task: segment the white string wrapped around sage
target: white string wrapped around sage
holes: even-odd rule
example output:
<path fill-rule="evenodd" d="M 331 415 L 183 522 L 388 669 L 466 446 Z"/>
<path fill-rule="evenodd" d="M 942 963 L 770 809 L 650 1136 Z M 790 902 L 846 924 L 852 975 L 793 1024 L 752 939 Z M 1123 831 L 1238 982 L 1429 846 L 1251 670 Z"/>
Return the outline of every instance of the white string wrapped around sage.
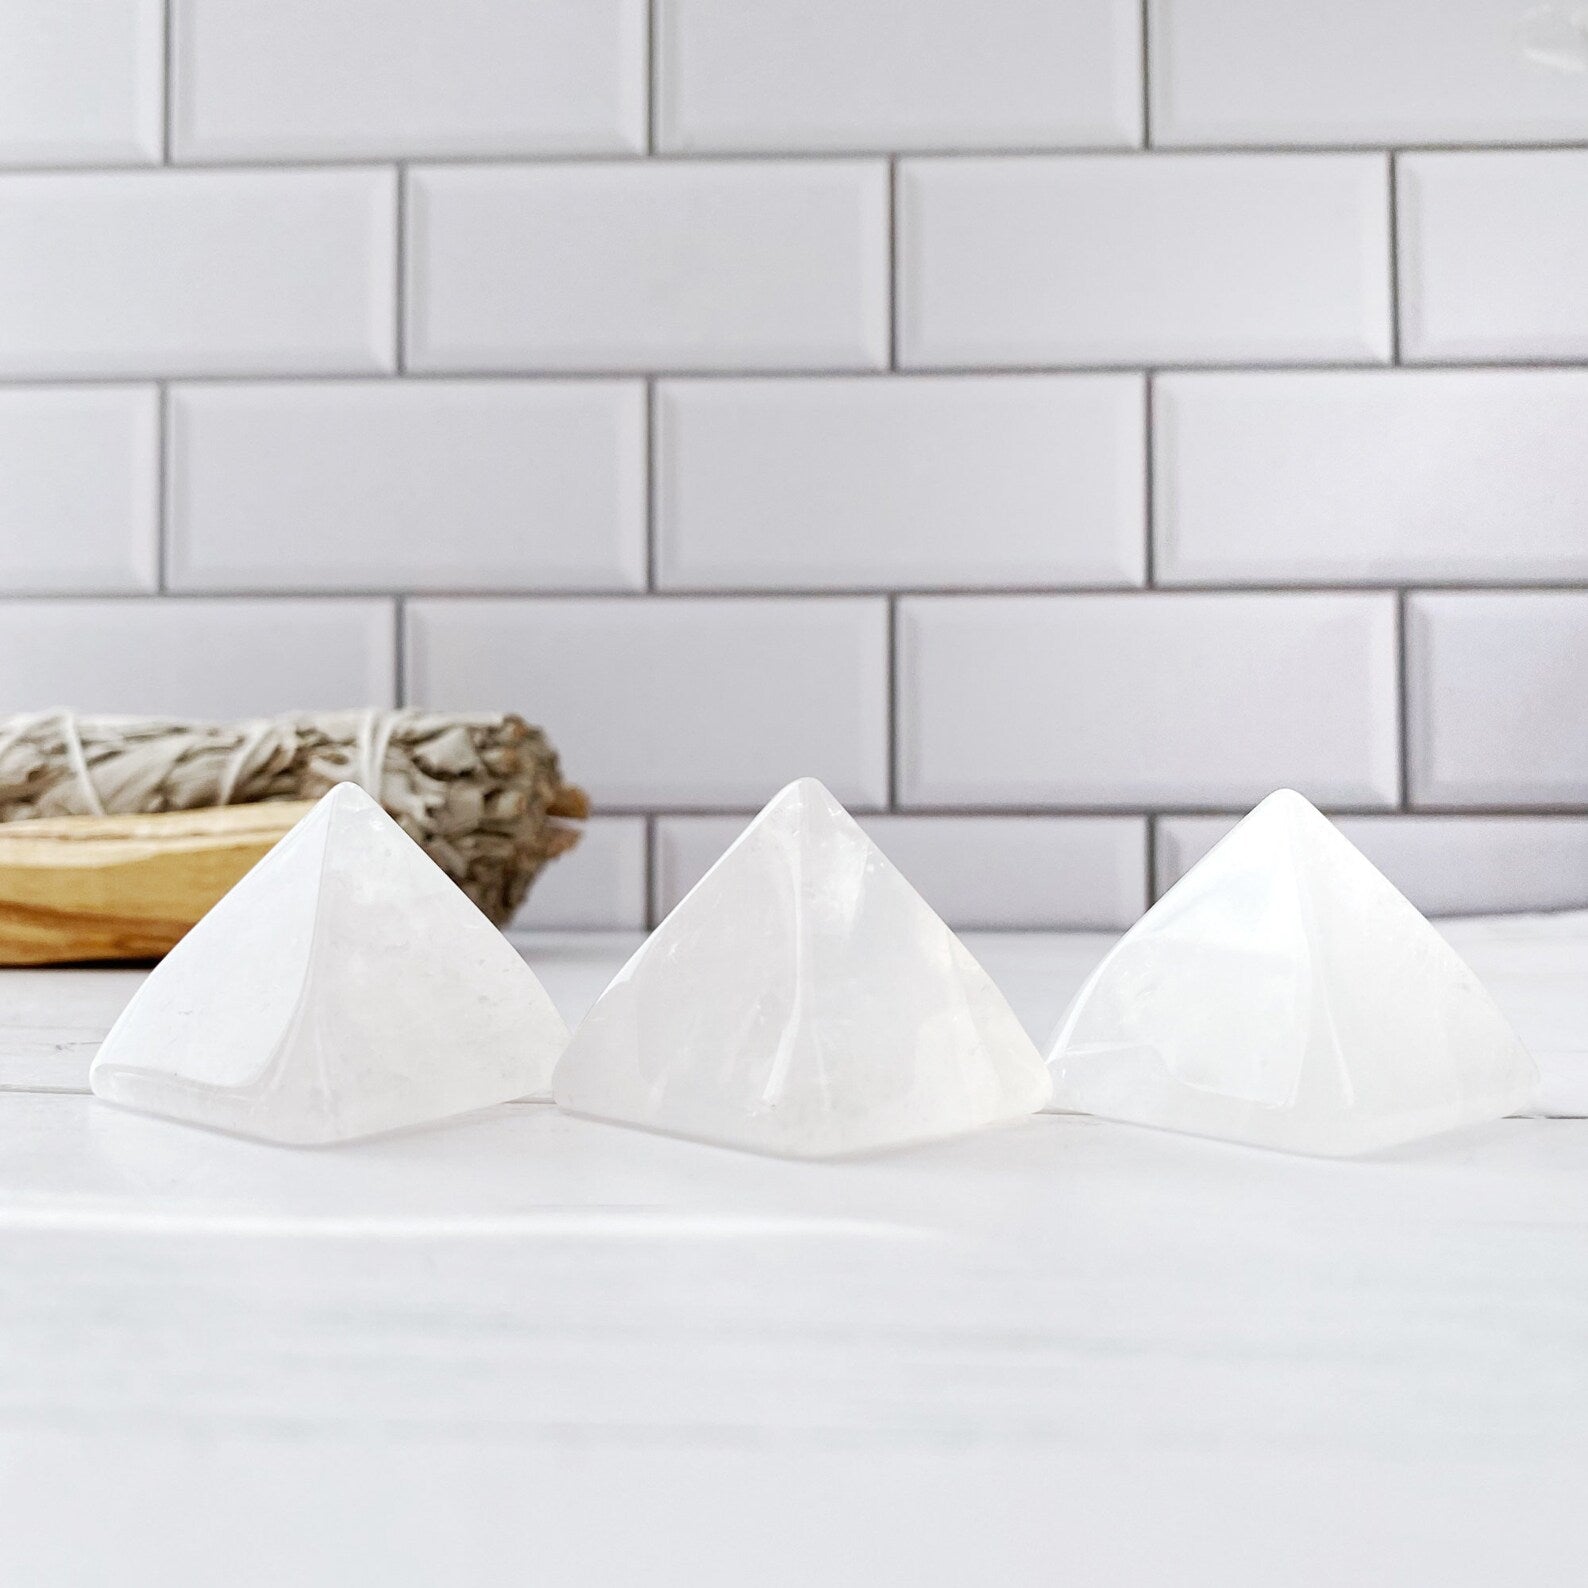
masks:
<path fill-rule="evenodd" d="M 63 710 L 0 718 L 0 822 L 80 814 L 133 814 L 317 797 L 339 782 L 361 783 L 491 919 L 501 925 L 511 917 L 543 865 L 578 842 L 578 831 L 555 818 L 582 819 L 589 811 L 583 792 L 562 780 L 556 753 L 541 731 L 512 714 L 452 714 L 408 709 L 294 714 L 219 724 L 127 717 L 79 717 Z"/>

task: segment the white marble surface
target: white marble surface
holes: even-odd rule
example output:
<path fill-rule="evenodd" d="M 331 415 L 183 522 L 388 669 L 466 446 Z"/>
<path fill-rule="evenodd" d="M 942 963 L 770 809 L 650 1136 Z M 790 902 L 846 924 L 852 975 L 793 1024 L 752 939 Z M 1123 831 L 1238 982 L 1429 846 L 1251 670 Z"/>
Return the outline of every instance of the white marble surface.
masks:
<path fill-rule="evenodd" d="M 955 1142 L 832 1165 L 767 1160 L 510 1105 L 436 1127 L 332 1149 L 274 1149 L 112 1109 L 85 1094 L 89 1057 L 138 977 L 134 971 L 0 972 L 0 1579 L 26 1584 L 964 1584 L 1498 1584 L 1577 1581 L 1588 1539 L 1588 1118 L 1588 1031 L 1588 915 L 1446 925 L 1541 1061 L 1544 1113 L 1356 1162 L 1316 1162 L 1056 1115 Z M 1009 934 L 970 941 L 1039 1039 L 1110 939 Z M 522 944 L 565 1014 L 576 1019 L 636 939 L 538 936 Z"/>

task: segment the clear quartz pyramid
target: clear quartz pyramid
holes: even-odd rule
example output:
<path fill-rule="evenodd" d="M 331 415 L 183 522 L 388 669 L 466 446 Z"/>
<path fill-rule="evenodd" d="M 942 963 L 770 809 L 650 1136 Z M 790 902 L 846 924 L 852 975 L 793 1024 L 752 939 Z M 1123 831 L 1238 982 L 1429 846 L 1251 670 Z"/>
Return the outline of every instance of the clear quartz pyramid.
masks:
<path fill-rule="evenodd" d="M 555 1074 L 556 1101 L 573 1112 L 739 1148 L 800 1157 L 821 1157 L 931 1140 L 1031 1114 L 1046 1103 L 1050 1086 L 1040 1056 L 984 970 L 820 783 L 806 778 L 778 794 L 625 966 L 582 1023 Z"/>
<path fill-rule="evenodd" d="M 569 1033 L 537 979 L 498 930 L 371 798 L 353 784 L 337 786 L 190 931 L 148 977 L 102 1044 L 90 1071 L 93 1093 L 114 1103 L 239 1134 L 292 1144 L 327 1143 L 388 1131 L 544 1091 Z"/>
<path fill-rule="evenodd" d="M 1154 906 L 1111 952 L 1078 993 L 1060 1025 L 1050 1052 L 1055 1108 L 1301 1153 L 1346 1156 L 1505 1116 L 1526 1104 L 1537 1081 L 1536 1067 L 1474 975 L 1424 917 L 1302 795 L 1285 790 L 1271 795 Z"/>

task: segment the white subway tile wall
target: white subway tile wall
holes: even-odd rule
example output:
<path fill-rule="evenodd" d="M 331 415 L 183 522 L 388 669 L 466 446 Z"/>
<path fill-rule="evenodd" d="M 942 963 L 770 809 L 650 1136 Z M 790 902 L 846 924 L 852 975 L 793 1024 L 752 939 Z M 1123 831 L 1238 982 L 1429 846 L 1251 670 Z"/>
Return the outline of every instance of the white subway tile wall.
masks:
<path fill-rule="evenodd" d="M 1294 145 L 1501 144 L 1583 140 L 1585 111 L 1581 75 L 1588 66 L 1588 41 L 1578 0 L 1148 0 L 1152 121 L 1155 141 L 1168 145 Z"/>
<path fill-rule="evenodd" d="M 158 587 L 159 393 L 154 385 L 0 386 L 0 579 L 2 594 L 152 592 Z"/>
<path fill-rule="evenodd" d="M 844 588 L 1142 584 L 1145 576 L 1144 388 L 1139 375 L 999 376 L 666 381 L 657 388 L 657 579 L 662 588 Z"/>
<path fill-rule="evenodd" d="M 169 583 L 173 590 L 518 589 L 644 589 L 646 574 L 646 389 L 638 382 L 236 382 L 175 387 L 169 398 Z"/>
<path fill-rule="evenodd" d="M 1588 905 L 1588 31 L 1580 5 L 1500 0 L 804 0 L 8 0 L 0 26 L 0 708 L 236 714 L 296 707 L 398 703 L 519 709 L 546 725 L 599 810 L 581 849 L 551 869 L 524 918 L 542 926 L 638 928 L 669 906 L 782 781 L 822 776 L 949 919 L 972 926 L 1124 925 L 1249 803 L 1284 782 L 1320 800 L 1420 903 L 1439 912 Z"/>
<path fill-rule="evenodd" d="M 882 599 L 491 599 L 413 601 L 408 608 L 407 685 L 411 698 L 440 709 L 526 709 L 544 725 L 576 774 L 608 808 L 752 806 L 799 775 L 818 776 L 844 802 L 874 808 L 888 801 L 888 610 Z"/>
<path fill-rule="evenodd" d="M 1279 785 L 1297 786 L 1317 803 L 1393 806 L 1399 795 L 1395 601 L 1387 594 L 1219 593 L 907 597 L 899 611 L 899 794 L 913 807 L 1202 806 L 1256 801 Z"/>
<path fill-rule="evenodd" d="M 1588 590 L 1419 593 L 1409 598 L 1407 643 L 1410 795 L 1417 806 L 1533 807 L 1579 804 L 1588 778 Z"/>
<path fill-rule="evenodd" d="M 1154 432 L 1155 568 L 1162 584 L 1234 584 L 1588 581 L 1588 370 L 1444 370 L 1182 373 L 1159 376 L 1155 387 Z"/>
<path fill-rule="evenodd" d="M 173 153 L 182 160 L 370 158 L 644 152 L 646 141 L 646 0 L 315 0 L 171 0 L 175 67 L 172 104 Z"/>
<path fill-rule="evenodd" d="M 912 0 L 910 7 L 842 0 L 658 0 L 657 146 L 664 151 L 783 151 L 1001 148 L 1031 146 L 1138 146 L 1142 131 L 1140 0 Z"/>
<path fill-rule="evenodd" d="M 397 184 L 389 169 L 307 169 L 10 173 L 0 177 L 0 375 L 44 378 L 256 374 L 326 375 L 390 371 L 394 365 Z"/>
<path fill-rule="evenodd" d="M 649 824 L 645 818 L 594 816 L 586 824 L 574 858 L 547 866 L 535 883 L 517 920 L 521 927 L 569 930 L 644 930 L 649 910 L 648 859 Z"/>
<path fill-rule="evenodd" d="M 88 714 L 147 714 L 216 719 L 306 709 L 333 709 L 355 703 L 377 706 L 396 704 L 395 623 L 389 602 L 308 598 L 284 600 L 175 600 L 137 599 L 0 600 L 0 713 L 65 708 Z"/>
<path fill-rule="evenodd" d="M 1400 167 L 1400 272 L 1406 294 L 1401 346 L 1407 360 L 1435 362 L 1533 359 L 1560 362 L 1588 356 L 1588 151 L 1582 150 L 1417 153 L 1403 156 Z M 1588 7 L 1581 12 L 1588 44 Z"/>
<path fill-rule="evenodd" d="M 165 0 L 9 0 L 0 10 L 0 165 L 44 164 L 159 163 L 163 144 Z"/>
<path fill-rule="evenodd" d="M 899 167 L 899 355 L 909 367 L 1326 362 L 1359 363 L 1387 361 L 1391 348 L 1387 161 L 1376 154 L 1237 154 L 912 158 Z"/>
<path fill-rule="evenodd" d="M 750 365 L 863 368 L 885 366 L 888 354 L 888 170 L 882 161 L 630 162 L 417 168 L 409 175 L 409 357 L 415 370 L 736 370 Z"/>

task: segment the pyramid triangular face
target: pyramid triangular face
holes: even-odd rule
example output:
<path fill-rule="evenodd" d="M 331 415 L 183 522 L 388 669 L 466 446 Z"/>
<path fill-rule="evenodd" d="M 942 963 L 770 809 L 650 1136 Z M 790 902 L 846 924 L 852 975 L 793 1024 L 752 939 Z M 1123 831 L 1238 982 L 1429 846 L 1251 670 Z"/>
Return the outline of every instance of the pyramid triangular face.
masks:
<path fill-rule="evenodd" d="M 1535 1066 L 1475 976 L 1423 916 L 1304 797 L 1284 790 L 1267 798 L 1142 918 L 1085 983 L 1060 1025 L 1050 1053 L 1055 1108 L 1297 1152 L 1345 1156 L 1504 1116 L 1526 1104 L 1537 1081 Z"/>
<path fill-rule="evenodd" d="M 556 1101 L 577 1113 L 740 1148 L 801 1157 L 836 1155 L 939 1138 L 1033 1113 L 1046 1102 L 1050 1087 L 1039 1055 L 995 986 L 954 935 L 819 783 L 802 779 L 777 796 L 639 950 L 588 1014 L 555 1073 Z"/>
<path fill-rule="evenodd" d="M 326 1143 L 388 1131 L 544 1091 L 569 1033 L 537 979 L 493 925 L 372 799 L 355 785 L 338 785 L 193 928 L 149 976 L 107 1037 L 92 1065 L 91 1088 L 101 1099 L 247 1136 L 294 1144 Z"/>

